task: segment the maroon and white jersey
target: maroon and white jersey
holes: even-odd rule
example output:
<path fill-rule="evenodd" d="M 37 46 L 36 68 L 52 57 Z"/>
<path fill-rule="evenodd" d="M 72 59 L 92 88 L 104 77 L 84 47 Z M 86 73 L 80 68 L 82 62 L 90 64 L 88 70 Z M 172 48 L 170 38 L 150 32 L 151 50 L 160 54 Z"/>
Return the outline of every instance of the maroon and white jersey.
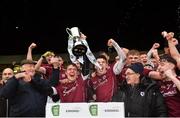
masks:
<path fill-rule="evenodd" d="M 96 98 L 96 102 L 110 102 L 112 98 L 114 91 L 115 84 L 114 81 L 115 83 L 114 79 L 116 79 L 112 69 L 110 68 L 108 69 L 106 74 L 100 76 L 96 75 L 96 76 L 91 78 L 90 80 L 90 84 L 93 88 L 95 90 Z"/>
<path fill-rule="evenodd" d="M 60 96 L 60 100 L 62 103 L 67 102 L 85 102 L 85 88 L 84 81 L 81 76 L 78 76 L 77 80 L 71 83 L 66 83 L 64 84 L 60 83 L 56 88 L 57 91 Z"/>
<path fill-rule="evenodd" d="M 171 81 L 162 80 L 161 82 L 160 80 L 160 90 L 163 95 L 165 99 L 166 105 L 167 103 L 168 113 L 169 117 L 179 117 L 180 115 L 180 93 L 175 84 Z M 178 80 L 180 80 L 180 77 L 177 77 Z"/>

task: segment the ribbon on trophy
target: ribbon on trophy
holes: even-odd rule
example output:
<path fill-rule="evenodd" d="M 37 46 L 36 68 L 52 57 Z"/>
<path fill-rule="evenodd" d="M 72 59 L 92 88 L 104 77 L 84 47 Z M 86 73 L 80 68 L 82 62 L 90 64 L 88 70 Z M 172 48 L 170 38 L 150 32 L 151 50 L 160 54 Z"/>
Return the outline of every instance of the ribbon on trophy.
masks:
<path fill-rule="evenodd" d="M 79 28 L 75 27 L 74 27 L 70 29 L 68 28 L 66 28 L 67 33 L 69 34 L 68 41 L 68 52 L 70 56 L 70 60 L 74 63 L 78 60 L 82 65 L 84 63 L 84 59 L 83 56 L 86 55 L 90 62 L 96 66 L 101 69 L 101 66 L 97 62 L 95 57 L 91 51 L 88 44 L 86 40 L 86 37 L 84 36 L 80 36 L 83 35 L 83 34 L 79 32 Z"/>

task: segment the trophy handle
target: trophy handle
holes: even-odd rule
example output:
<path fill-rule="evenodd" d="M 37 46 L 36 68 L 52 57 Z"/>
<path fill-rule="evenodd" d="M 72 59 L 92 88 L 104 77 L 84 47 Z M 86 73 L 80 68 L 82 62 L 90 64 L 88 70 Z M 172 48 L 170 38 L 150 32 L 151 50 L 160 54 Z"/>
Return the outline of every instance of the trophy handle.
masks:
<path fill-rule="evenodd" d="M 66 32 L 71 36 L 72 36 L 71 31 L 69 28 L 66 28 Z"/>

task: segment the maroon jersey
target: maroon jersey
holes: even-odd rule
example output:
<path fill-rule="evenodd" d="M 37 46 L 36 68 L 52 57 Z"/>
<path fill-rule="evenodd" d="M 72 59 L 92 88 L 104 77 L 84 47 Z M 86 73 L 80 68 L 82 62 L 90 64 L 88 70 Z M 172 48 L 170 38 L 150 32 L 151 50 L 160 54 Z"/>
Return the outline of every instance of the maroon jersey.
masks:
<path fill-rule="evenodd" d="M 66 70 L 62 68 L 60 70 L 60 75 L 59 73 L 60 79 L 61 80 L 68 78 L 67 77 L 65 73 Z"/>
<path fill-rule="evenodd" d="M 168 116 L 171 117 L 179 117 L 180 115 L 180 93 L 175 84 L 171 81 L 162 80 L 161 82 L 160 80 L 160 90 L 163 95 L 165 99 L 166 105 L 167 103 L 168 112 Z M 179 79 L 180 81 L 180 77 L 176 77 Z"/>
<path fill-rule="evenodd" d="M 149 73 L 149 72 L 153 71 L 152 70 L 145 68 L 144 67 L 143 74 L 143 75 L 148 77 Z"/>
<path fill-rule="evenodd" d="M 108 69 L 106 74 L 100 76 L 96 75 L 96 76 L 91 78 L 90 81 L 90 82 L 92 86 L 95 91 L 96 97 L 96 102 L 110 102 L 112 98 L 114 91 L 115 84 L 114 81 L 115 83 L 114 79 L 116 79 L 112 69 L 110 68 Z"/>
<path fill-rule="evenodd" d="M 42 68 L 43 66 L 46 70 L 46 78 L 50 78 L 52 74 L 52 68 L 53 70 L 52 65 L 48 64 L 42 64 Z M 59 79 L 61 80 L 66 78 L 65 71 L 66 70 L 62 67 L 61 67 L 59 76 L 60 78 Z"/>
<path fill-rule="evenodd" d="M 117 77 L 118 85 L 119 86 L 126 78 L 125 71 L 126 73 L 127 67 L 124 67 L 119 75 L 115 76 Z"/>
<path fill-rule="evenodd" d="M 41 66 L 45 68 L 46 70 L 46 74 L 45 75 L 48 80 L 52 74 L 52 65 L 50 64 L 42 64 Z"/>
<path fill-rule="evenodd" d="M 81 76 L 78 76 L 77 80 L 71 83 L 67 83 L 63 84 L 60 83 L 56 88 L 57 91 L 60 96 L 60 99 L 62 103 L 67 102 L 85 102 L 85 87 L 84 82 Z"/>

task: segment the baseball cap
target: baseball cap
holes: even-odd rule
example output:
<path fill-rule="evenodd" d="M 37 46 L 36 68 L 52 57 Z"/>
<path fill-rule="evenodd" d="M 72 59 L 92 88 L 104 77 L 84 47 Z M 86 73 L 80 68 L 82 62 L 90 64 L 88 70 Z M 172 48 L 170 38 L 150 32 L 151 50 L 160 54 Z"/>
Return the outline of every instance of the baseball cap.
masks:
<path fill-rule="evenodd" d="M 35 66 L 36 62 L 35 61 L 27 59 L 23 59 L 25 60 L 22 60 L 20 64 L 21 66 L 25 64 L 34 64 Z"/>

